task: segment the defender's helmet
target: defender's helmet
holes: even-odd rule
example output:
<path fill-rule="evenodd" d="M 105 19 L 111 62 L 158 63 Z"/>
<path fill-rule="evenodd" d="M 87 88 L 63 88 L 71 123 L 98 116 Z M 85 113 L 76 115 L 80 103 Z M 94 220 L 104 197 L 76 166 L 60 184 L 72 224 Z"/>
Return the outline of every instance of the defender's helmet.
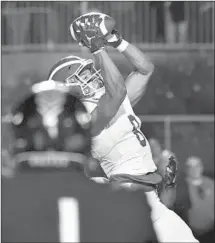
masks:
<path fill-rule="evenodd" d="M 84 161 L 90 153 L 91 146 L 90 131 L 90 117 L 82 103 L 75 97 L 70 94 L 63 83 L 49 80 L 38 83 L 32 86 L 32 94 L 14 109 L 11 120 L 11 124 L 15 137 L 13 145 L 13 153 L 16 162 L 27 167 L 68 167 L 71 163 L 69 162 L 83 163 Z"/>
<path fill-rule="evenodd" d="M 80 98 L 88 98 L 93 96 L 96 92 L 105 90 L 104 86 L 103 79 L 100 73 L 100 70 L 96 70 L 93 59 L 86 59 L 80 58 L 76 56 L 68 56 L 63 58 L 54 65 L 51 69 L 49 73 L 48 79 L 61 81 L 65 83 L 65 84 L 75 96 L 77 96 Z"/>

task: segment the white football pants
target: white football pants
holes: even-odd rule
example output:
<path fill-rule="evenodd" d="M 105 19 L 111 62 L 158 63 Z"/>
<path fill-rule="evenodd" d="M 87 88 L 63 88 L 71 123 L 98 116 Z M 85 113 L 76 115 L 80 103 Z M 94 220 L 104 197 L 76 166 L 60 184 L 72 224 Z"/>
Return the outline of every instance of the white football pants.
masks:
<path fill-rule="evenodd" d="M 151 192 L 147 192 L 145 193 L 147 198 L 147 200 L 152 209 L 151 216 L 153 222 L 153 226 L 157 235 L 159 242 L 189 242 L 191 243 L 198 242 L 193 235 L 193 234 L 191 230 L 188 226 L 176 213 L 169 209 L 161 202 L 156 193 L 156 192 L 152 191 Z"/>
<path fill-rule="evenodd" d="M 148 202 L 151 207 L 152 211 L 151 212 L 151 217 L 153 224 L 153 226 L 157 236 L 159 242 L 165 243 L 169 242 L 173 243 L 184 242 L 191 243 L 195 243 L 199 242 L 193 235 L 193 234 L 191 230 L 185 222 L 174 212 L 166 207 L 160 200 L 155 191 L 151 191 L 149 192 L 145 192 L 147 199 Z M 107 183 L 108 180 L 105 178 L 99 177 L 97 178 L 90 178 L 93 180 L 98 183 Z M 123 186 L 130 188 L 132 184 L 133 183 L 124 183 Z"/>

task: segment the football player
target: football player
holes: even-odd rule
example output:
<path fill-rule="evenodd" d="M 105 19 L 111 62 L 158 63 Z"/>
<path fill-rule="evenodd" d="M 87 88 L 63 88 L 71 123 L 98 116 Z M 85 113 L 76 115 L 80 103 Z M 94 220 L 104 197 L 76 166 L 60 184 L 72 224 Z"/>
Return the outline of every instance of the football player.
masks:
<path fill-rule="evenodd" d="M 188 226 L 173 212 L 164 206 L 160 201 L 156 192 L 157 185 L 161 182 L 162 178 L 157 172 L 157 168 L 152 158 L 150 147 L 148 141 L 140 130 L 141 122 L 139 118 L 134 114 L 128 95 L 124 93 L 126 89 L 123 85 L 120 73 L 106 52 L 104 48 L 107 44 L 114 47 L 126 57 L 130 61 L 134 68 L 134 72 L 128 77 L 126 83 L 135 83 L 141 86 L 141 82 L 147 82 L 153 70 L 153 66 L 139 49 L 126 41 L 114 30 L 110 33 L 104 30 L 103 14 L 90 13 L 82 16 L 75 20 L 70 27 L 73 38 L 83 45 L 89 48 L 95 59 L 101 68 L 101 75 L 98 75 L 99 71 L 95 69 L 93 61 L 70 56 L 62 59 L 53 66 L 49 74 L 49 79 L 64 81 L 65 85 L 73 92 L 78 88 L 79 90 L 78 94 L 92 116 L 94 124 L 99 124 L 101 120 L 101 125 L 97 127 L 96 133 L 92 130 L 93 140 L 92 155 L 100 161 L 102 167 L 110 182 L 122 184 L 133 189 L 141 187 L 145 192 L 152 209 L 151 215 L 159 241 L 164 242 L 197 242 Z M 111 98 L 110 108 L 109 103 L 103 104 L 99 101 L 108 94 Z M 114 82 L 118 84 L 119 88 L 116 93 L 109 88 Z M 114 115 L 111 118 L 111 108 Z M 106 119 L 106 112 L 108 112 L 108 119 Z M 106 33 L 103 37 L 102 33 Z"/>
<path fill-rule="evenodd" d="M 136 192 L 128 192 L 124 190 L 113 191 L 109 185 L 100 185 L 88 179 L 83 172 L 84 164 L 91 160 L 90 151 L 91 142 L 90 133 L 90 122 L 89 115 L 81 102 L 76 98 L 67 92 L 61 84 L 53 81 L 45 81 L 34 85 L 32 94 L 15 108 L 12 115 L 11 125 L 14 133 L 13 156 L 16 166 L 16 173 L 11 177 L 2 179 L 2 213 L 1 224 L 2 242 L 111 242 L 157 242 L 150 216 L 150 208 L 145 197 Z"/>

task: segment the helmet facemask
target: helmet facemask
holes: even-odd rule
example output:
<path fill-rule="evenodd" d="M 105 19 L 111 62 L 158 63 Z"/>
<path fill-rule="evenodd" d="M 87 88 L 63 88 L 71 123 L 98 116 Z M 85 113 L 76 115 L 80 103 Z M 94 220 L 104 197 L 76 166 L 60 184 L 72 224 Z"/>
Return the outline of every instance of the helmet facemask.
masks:
<path fill-rule="evenodd" d="M 101 75 L 101 70 L 97 70 L 94 66 L 94 62 L 93 61 L 89 59 L 90 60 L 84 60 L 72 75 L 69 76 L 65 81 L 67 87 L 78 86 L 80 87 L 82 92 L 83 96 L 82 98 L 86 98 L 91 97 L 99 90 L 104 89 L 104 85 L 102 76 Z M 73 64 L 69 66 L 69 70 L 71 68 Z"/>

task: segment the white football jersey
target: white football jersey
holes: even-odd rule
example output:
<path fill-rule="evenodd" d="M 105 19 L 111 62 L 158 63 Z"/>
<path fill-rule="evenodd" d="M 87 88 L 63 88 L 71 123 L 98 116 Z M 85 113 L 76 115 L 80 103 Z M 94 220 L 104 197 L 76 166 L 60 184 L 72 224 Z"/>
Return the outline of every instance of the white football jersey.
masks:
<path fill-rule="evenodd" d="M 155 171 L 157 169 L 153 161 L 149 144 L 147 140 L 140 130 L 141 125 L 141 121 L 134 113 L 127 95 L 125 99 L 119 109 L 119 110 L 108 126 L 97 136 L 93 138 L 92 154 L 95 158 L 99 160 L 104 171 L 108 177 L 115 174 L 123 174 L 123 173 L 135 175 L 140 175 Z"/>

